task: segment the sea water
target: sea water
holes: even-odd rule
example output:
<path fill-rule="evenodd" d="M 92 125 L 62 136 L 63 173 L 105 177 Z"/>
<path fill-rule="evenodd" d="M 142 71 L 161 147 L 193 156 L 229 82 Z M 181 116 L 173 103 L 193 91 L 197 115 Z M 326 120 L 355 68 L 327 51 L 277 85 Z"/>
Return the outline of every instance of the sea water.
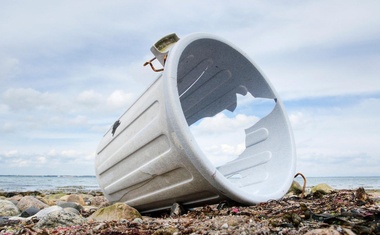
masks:
<path fill-rule="evenodd" d="M 69 176 L 47 175 L 40 176 L 14 175 L 0 175 L 0 191 L 11 192 L 39 191 L 62 191 L 66 192 L 87 191 L 100 191 L 100 188 L 96 180 L 96 176 Z"/>
<path fill-rule="evenodd" d="M 58 176 L 54 175 L 42 176 L 4 175 L 0 175 L 0 191 L 10 192 L 41 191 L 63 191 L 67 192 L 84 191 L 101 191 L 95 176 Z M 355 189 L 362 187 L 365 189 L 373 189 L 380 190 L 380 176 L 373 177 L 306 177 L 306 187 L 310 188 L 320 183 L 325 183 L 336 189 Z M 299 175 L 295 180 L 303 186 L 303 178 Z"/>
<path fill-rule="evenodd" d="M 321 183 L 325 183 L 335 189 L 356 189 L 362 187 L 365 189 L 371 189 L 380 190 L 380 176 L 371 176 L 362 177 L 364 176 L 358 177 L 360 176 L 352 177 L 354 176 L 349 176 L 347 177 L 306 177 L 306 188 L 310 188 L 316 185 Z M 304 182 L 303 177 L 299 176 L 294 180 L 298 182 L 299 182 L 302 186 Z"/>

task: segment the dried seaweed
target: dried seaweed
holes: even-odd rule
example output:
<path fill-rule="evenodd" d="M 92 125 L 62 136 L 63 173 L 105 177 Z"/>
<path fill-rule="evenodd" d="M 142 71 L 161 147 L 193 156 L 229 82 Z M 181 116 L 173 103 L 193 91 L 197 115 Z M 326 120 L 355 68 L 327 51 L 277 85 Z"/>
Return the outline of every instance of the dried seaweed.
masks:
<path fill-rule="evenodd" d="M 218 205 L 209 205 L 197 208 L 187 208 L 187 214 L 170 216 L 170 212 L 165 212 L 151 216 L 144 216 L 142 221 L 123 221 L 89 222 L 80 226 L 49 229 L 34 229 L 33 224 L 11 223 L 0 226 L 0 234 L 42 234 L 46 235 L 53 234 L 213 234 L 217 233 L 222 234 L 279 234 L 304 234 L 313 229 L 328 229 L 337 231 L 341 233 L 372 234 L 380 234 L 380 223 L 379 192 L 373 197 L 361 188 L 357 190 L 341 190 L 322 195 L 307 195 L 303 198 L 295 196 L 287 196 L 280 200 L 273 200 L 252 206 L 244 206 L 229 202 L 222 202 Z"/>

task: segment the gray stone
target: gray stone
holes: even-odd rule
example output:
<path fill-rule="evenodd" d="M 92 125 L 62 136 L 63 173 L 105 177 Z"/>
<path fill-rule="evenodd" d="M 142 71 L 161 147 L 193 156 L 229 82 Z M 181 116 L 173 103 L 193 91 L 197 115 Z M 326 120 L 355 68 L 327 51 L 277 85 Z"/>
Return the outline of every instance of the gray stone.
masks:
<path fill-rule="evenodd" d="M 11 218 L 13 217 L 3 216 L 5 217 L 1 216 L 0 217 L 0 227 L 4 226 L 13 225 L 11 224 L 16 224 L 20 221 L 16 220 L 12 220 Z"/>
<path fill-rule="evenodd" d="M 34 215 L 40 211 L 41 210 L 35 207 L 31 207 L 25 210 L 21 213 L 20 217 L 22 217 L 26 218 Z"/>
<path fill-rule="evenodd" d="M 106 228 L 107 224 L 108 223 L 101 222 L 103 223 L 100 223 L 96 226 L 95 226 L 93 230 L 96 232 L 101 229 L 102 229 Z"/>
<path fill-rule="evenodd" d="M 131 222 L 138 224 L 142 224 L 143 222 L 144 221 L 140 218 L 136 218 Z"/>
<path fill-rule="evenodd" d="M 98 210 L 98 207 L 90 206 L 86 206 L 84 207 L 83 208 L 83 209 L 81 213 L 90 215 L 91 214 Z"/>
<path fill-rule="evenodd" d="M 95 196 L 88 194 L 80 194 L 82 197 L 86 205 L 85 206 L 91 205 L 91 199 Z"/>
<path fill-rule="evenodd" d="M 24 223 L 29 220 L 30 220 L 31 217 L 25 218 L 18 216 L 12 216 L 14 217 L 9 217 L 9 221 L 11 221 L 15 223 L 19 222 L 23 222 Z"/>
<path fill-rule="evenodd" d="M 98 207 L 104 205 L 108 203 L 108 200 L 103 196 L 96 196 L 90 199 L 90 205 L 92 206 L 96 206 Z"/>
<path fill-rule="evenodd" d="M 38 228 L 50 228 L 63 227 L 79 225 L 83 224 L 87 222 L 87 220 L 81 216 L 75 213 L 64 211 L 66 210 L 61 210 L 59 211 L 54 211 L 42 218 L 40 220 L 36 225 L 35 227 Z"/>
<path fill-rule="evenodd" d="M 0 227 L 7 225 L 8 221 L 8 217 L 6 217 L 0 216 Z"/>
<path fill-rule="evenodd" d="M 18 208 L 11 202 L 7 200 L 0 200 L 0 216 L 14 216 L 19 214 L 20 212 Z"/>
<path fill-rule="evenodd" d="M 83 207 L 77 203 L 73 202 L 59 202 L 57 205 L 63 208 L 73 208 L 79 211 L 82 211 L 83 209 Z"/>
<path fill-rule="evenodd" d="M 53 206 L 43 209 L 34 215 L 39 219 L 40 219 L 44 217 L 53 212 L 58 211 L 63 211 L 63 208 L 59 206 Z"/>
<path fill-rule="evenodd" d="M 19 210 L 23 211 L 31 207 L 34 207 L 39 209 L 43 209 L 48 207 L 48 205 L 42 202 L 36 198 L 32 196 L 25 196 L 18 202 L 17 206 L 19 209 Z"/>
<path fill-rule="evenodd" d="M 76 209 L 71 207 L 67 207 L 63 209 L 65 210 L 64 211 L 77 214 L 78 215 L 80 215 L 80 212 Z"/>
<path fill-rule="evenodd" d="M 86 206 L 86 204 L 82 196 L 77 194 L 72 194 L 68 196 L 66 201 L 69 202 L 73 202 L 77 203 L 82 206 Z"/>
<path fill-rule="evenodd" d="M 4 226 L 8 221 L 8 217 L 2 216 L 0 216 L 0 226 Z"/>
<path fill-rule="evenodd" d="M 229 227 L 227 223 L 224 223 L 221 227 L 221 229 L 227 229 Z"/>

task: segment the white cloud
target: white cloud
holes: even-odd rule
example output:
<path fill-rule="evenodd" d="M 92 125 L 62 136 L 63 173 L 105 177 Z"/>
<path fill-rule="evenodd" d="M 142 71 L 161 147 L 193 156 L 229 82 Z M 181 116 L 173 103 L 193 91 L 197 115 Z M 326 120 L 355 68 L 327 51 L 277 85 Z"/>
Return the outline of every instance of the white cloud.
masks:
<path fill-rule="evenodd" d="M 366 38 L 379 38 L 379 33 L 376 29 L 380 27 L 380 17 L 376 10 L 380 7 L 379 2 L 373 1 L 362 2 L 346 1 L 320 1 L 316 2 L 311 1 L 294 4 L 284 3 L 273 4 L 268 2 L 260 3 L 252 3 L 261 10 L 256 12 L 266 12 L 258 17 L 261 20 L 255 24 L 249 24 L 253 27 L 238 27 L 230 34 L 237 34 L 233 36 L 237 42 L 240 39 L 245 46 L 253 48 L 250 52 L 254 54 L 264 54 L 271 55 L 274 53 L 294 52 L 302 48 L 326 46 L 333 46 L 350 43 L 357 41 L 361 41 Z M 252 40 L 246 40 L 247 31 L 253 35 Z M 323 15 L 321 18 L 321 11 Z"/>
<path fill-rule="evenodd" d="M 380 79 L 377 79 L 378 73 L 380 66 L 380 55 L 374 63 L 371 62 L 375 59 L 372 56 L 364 62 L 359 60 L 337 59 L 331 58 L 327 55 L 325 60 L 305 62 L 300 66 L 301 61 L 289 61 L 277 62 L 267 67 L 266 73 L 283 99 L 298 99 L 314 97 L 332 96 L 378 92 L 380 85 Z"/>
<path fill-rule="evenodd" d="M 3 164 L 7 166 L 6 168 L 2 168 L 2 174 L 10 174 L 18 172 L 22 172 L 25 174 L 31 174 L 29 173 L 38 174 L 46 174 L 43 172 L 51 172 L 54 174 L 64 174 L 68 172 L 71 172 L 70 174 L 76 174 L 69 169 L 78 169 L 77 165 L 83 168 L 80 175 L 93 174 L 94 165 L 93 158 L 93 152 L 85 152 L 73 149 L 64 149 L 60 150 L 54 149 L 50 149 L 49 151 L 37 153 L 23 152 L 16 150 L 11 150 L 1 153 L 0 154 L 0 159 Z M 33 171 L 33 169 L 38 169 L 38 172 Z"/>
<path fill-rule="evenodd" d="M 84 156 L 84 160 L 87 161 L 91 162 L 95 162 L 96 152 L 90 152 L 92 153 L 88 153 L 88 154 Z"/>
<path fill-rule="evenodd" d="M 83 150 L 77 149 L 63 149 L 59 150 L 55 149 L 50 149 L 45 155 L 44 153 L 44 157 L 50 161 L 56 161 L 62 164 L 75 162 L 82 163 L 88 162 L 89 156 L 92 156 L 93 152 L 81 151 Z M 90 162 L 91 165 L 94 162 Z"/>
<path fill-rule="evenodd" d="M 21 168 L 29 167 L 33 164 L 32 163 L 30 160 L 24 159 L 12 159 L 14 160 L 10 161 L 10 167 Z"/>
<path fill-rule="evenodd" d="M 307 127 L 314 126 L 315 124 L 315 120 L 313 120 L 313 118 L 309 113 L 307 114 L 303 112 L 299 111 L 294 112 L 296 113 L 289 113 L 289 120 L 291 124 L 293 130 L 301 130 Z"/>
<path fill-rule="evenodd" d="M 69 123 L 76 125 L 81 125 L 88 124 L 89 119 L 88 118 L 88 117 L 81 115 L 79 115 L 77 116 L 69 121 L 71 122 Z"/>
<path fill-rule="evenodd" d="M 334 155 L 319 154 L 313 153 L 308 155 L 308 157 L 303 158 L 298 161 L 298 167 L 301 172 L 306 176 L 361 176 L 377 176 L 378 168 L 378 157 L 374 156 L 370 156 L 364 153 Z"/>
<path fill-rule="evenodd" d="M 46 157 L 43 156 L 39 156 L 36 158 L 37 162 L 36 161 L 37 165 L 39 165 L 47 163 L 47 161 Z"/>
<path fill-rule="evenodd" d="M 107 99 L 107 106 L 114 108 L 122 108 L 126 109 L 128 106 L 128 105 L 132 103 L 133 94 L 127 93 L 121 90 L 115 90 Z"/>
<path fill-rule="evenodd" d="M 3 95 L 3 99 L 10 108 L 16 111 L 23 110 L 32 110 L 36 109 L 39 110 L 43 110 L 50 109 L 56 105 L 55 101 L 58 98 L 53 94 L 46 92 L 40 92 L 34 89 L 30 88 L 10 88 L 5 91 Z"/>
<path fill-rule="evenodd" d="M 258 118 L 254 116 L 248 116 L 244 114 L 238 114 L 232 118 L 227 117 L 224 113 L 219 113 L 213 117 L 208 117 L 204 118 L 201 122 L 195 125 L 191 126 L 192 132 L 202 134 L 211 134 L 230 133 L 236 131 L 236 129 L 245 129 L 251 126 L 258 121 Z"/>
<path fill-rule="evenodd" d="M 18 151 L 16 150 L 10 150 L 8 151 L 3 154 L 3 155 L 8 158 L 10 158 L 17 155 L 18 153 Z"/>
<path fill-rule="evenodd" d="M 103 95 L 99 93 L 94 91 L 95 90 L 85 90 L 79 94 L 77 99 L 78 101 L 79 102 L 83 104 L 92 106 L 96 106 L 104 99 Z"/>
<path fill-rule="evenodd" d="M 256 24 L 249 24 L 245 27 L 236 27 L 236 30 L 231 30 L 229 36 L 234 44 L 244 49 L 251 58 L 255 60 L 275 86 L 281 97 L 287 99 L 299 99 L 305 97 L 317 97 L 367 92 L 378 92 L 380 85 L 378 77 L 380 65 L 378 42 L 380 38 L 380 17 L 376 9 L 380 7 L 379 2 L 372 1 L 364 3 L 333 1 L 323 1 L 313 2 L 309 1 L 295 4 L 285 4 L 279 3 L 275 6 L 271 3 L 254 3 L 263 14 L 259 16 Z"/>
<path fill-rule="evenodd" d="M 349 168 L 352 168 L 357 175 L 377 175 L 377 170 L 374 170 L 374 166 L 378 165 L 377 162 L 380 155 L 380 151 L 376 143 L 380 129 L 378 123 L 380 115 L 379 110 L 374 107 L 380 107 L 380 99 L 368 98 L 370 99 L 364 99 L 353 104 L 344 106 L 314 109 L 306 109 L 301 113 L 290 114 L 297 145 L 297 150 L 299 162 L 298 167 L 299 170 L 313 175 L 319 175 L 318 171 L 328 174 L 344 175 L 350 174 Z M 358 168 L 358 161 L 366 162 L 369 164 L 363 164 Z"/>
<path fill-rule="evenodd" d="M 234 159 L 244 151 L 245 147 L 245 134 L 244 130 L 254 125 L 258 120 L 258 118 L 254 116 L 248 116 L 244 114 L 238 114 L 234 117 L 229 118 L 224 113 L 220 113 L 212 117 L 208 117 L 203 119 L 195 125 L 189 127 L 198 144 L 207 157 L 214 165 L 218 166 Z"/>
<path fill-rule="evenodd" d="M 2 57 L 0 53 L 0 81 L 11 78 L 12 77 L 17 73 L 17 71 L 19 64 L 19 60 L 15 58 L 6 57 Z"/>
<path fill-rule="evenodd" d="M 3 123 L 0 129 L 1 132 L 8 133 L 13 132 L 16 127 L 14 123 L 10 122 L 6 122 L 4 123 Z"/>
<path fill-rule="evenodd" d="M 66 158 L 76 158 L 81 155 L 82 155 L 82 153 L 76 150 L 70 149 L 66 150 L 62 150 L 60 154 L 62 156 Z"/>
<path fill-rule="evenodd" d="M 22 133 L 30 138 L 71 138 L 71 136 L 78 136 L 78 133 L 68 134 L 67 130 L 72 130 L 78 132 L 84 129 L 105 132 L 104 126 L 109 126 L 115 117 L 123 113 L 128 106 L 133 100 L 133 94 L 120 90 L 116 90 L 108 94 L 102 94 L 93 90 L 86 90 L 81 92 L 77 95 L 67 95 L 65 98 L 65 90 L 59 93 L 43 92 L 30 88 L 9 88 L 3 94 L 2 105 L 3 121 L 0 127 L 0 131 L 5 134 L 13 132 L 18 133 Z M 57 128 L 58 129 L 66 130 L 62 133 L 56 132 Z"/>

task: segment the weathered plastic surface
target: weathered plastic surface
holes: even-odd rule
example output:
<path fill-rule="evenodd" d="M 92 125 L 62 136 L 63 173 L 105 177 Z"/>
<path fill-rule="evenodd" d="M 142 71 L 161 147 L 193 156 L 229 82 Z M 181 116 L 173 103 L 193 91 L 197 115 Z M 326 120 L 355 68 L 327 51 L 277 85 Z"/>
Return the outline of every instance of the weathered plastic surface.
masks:
<path fill-rule="evenodd" d="M 282 197 L 290 187 L 295 171 L 296 154 L 291 128 L 281 100 L 269 82 L 247 56 L 234 46 L 220 38 L 207 34 L 196 33 L 182 38 L 170 49 L 163 72 L 132 106 L 119 118 L 120 124 L 112 135 L 112 127 L 105 135 L 97 148 L 96 169 L 97 179 L 105 195 L 111 202 L 118 201 L 125 202 L 143 212 L 158 210 L 168 208 L 175 202 L 180 203 L 185 206 L 196 206 L 218 202 L 225 199 L 231 199 L 244 204 L 253 204 Z M 190 125 L 204 117 L 210 117 L 226 109 L 232 111 L 236 108 L 236 94 L 246 95 L 248 92 L 257 97 L 273 99 L 275 103 L 274 111 L 246 130 L 245 144 L 246 148 L 238 158 L 217 168 L 211 163 L 197 143 L 189 129 Z"/>

